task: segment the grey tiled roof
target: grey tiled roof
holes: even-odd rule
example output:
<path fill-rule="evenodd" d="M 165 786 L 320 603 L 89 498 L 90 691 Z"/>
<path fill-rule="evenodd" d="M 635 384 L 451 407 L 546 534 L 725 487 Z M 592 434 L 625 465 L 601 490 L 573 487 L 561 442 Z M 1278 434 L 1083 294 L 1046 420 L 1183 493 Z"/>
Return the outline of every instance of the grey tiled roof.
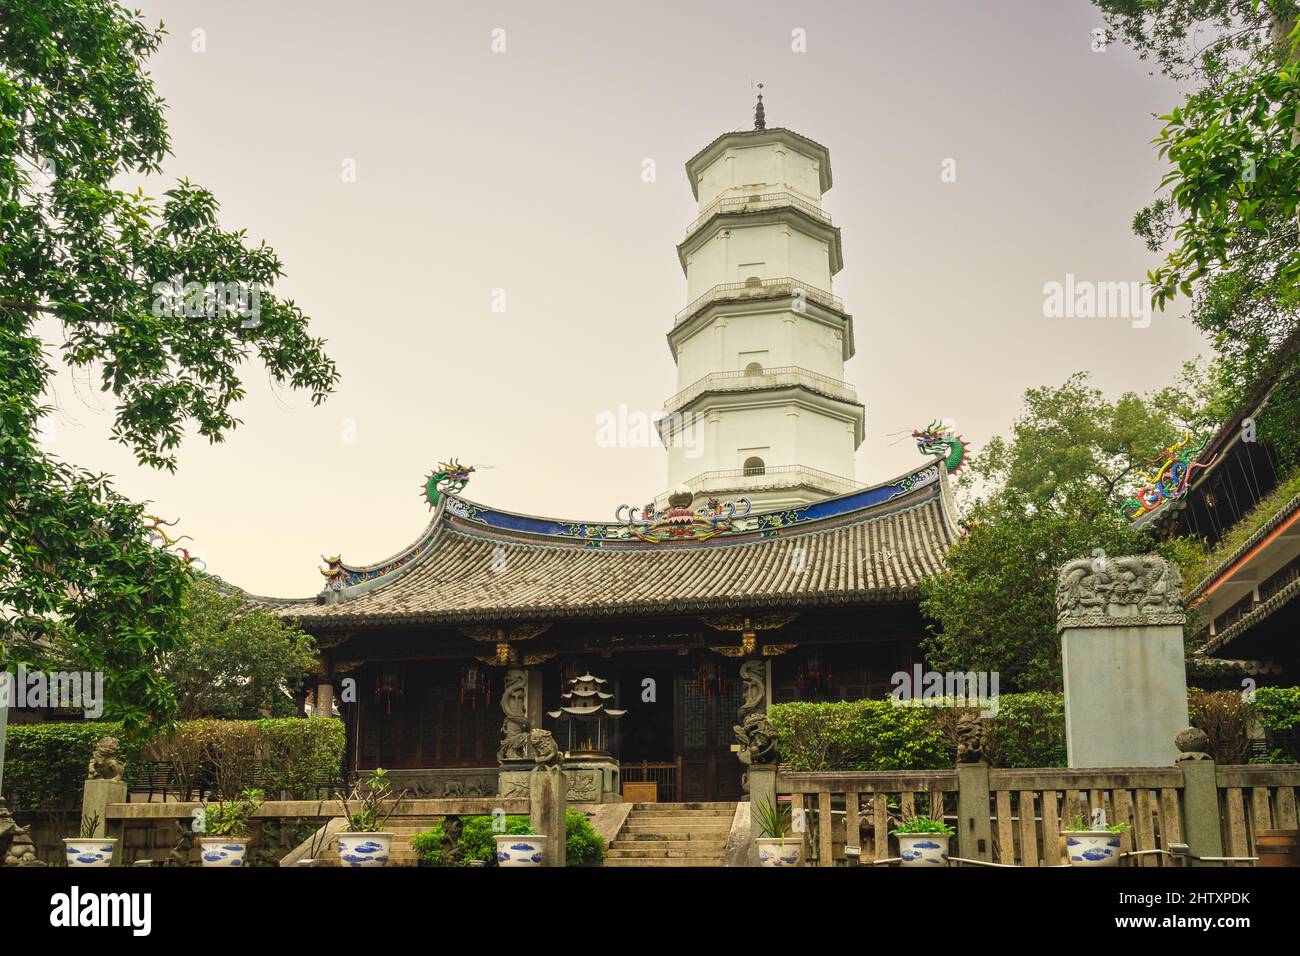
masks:
<path fill-rule="evenodd" d="M 868 603 L 915 598 L 921 578 L 940 570 L 953 537 L 946 483 L 942 480 L 870 507 L 738 540 L 704 546 L 609 548 L 508 533 L 443 514 L 421 554 L 402 569 L 361 586 L 328 595 L 337 603 L 301 602 L 274 607 L 275 613 L 295 618 L 305 625 L 327 627 L 561 618 Z"/>

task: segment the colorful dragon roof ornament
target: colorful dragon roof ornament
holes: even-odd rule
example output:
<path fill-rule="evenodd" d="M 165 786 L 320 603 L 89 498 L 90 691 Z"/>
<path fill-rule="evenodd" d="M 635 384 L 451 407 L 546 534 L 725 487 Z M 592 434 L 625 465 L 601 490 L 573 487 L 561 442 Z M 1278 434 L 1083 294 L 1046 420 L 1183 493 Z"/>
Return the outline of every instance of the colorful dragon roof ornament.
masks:
<path fill-rule="evenodd" d="M 944 422 L 933 420 L 925 429 L 913 430 L 912 437 L 916 440 L 918 449 L 923 455 L 938 455 L 943 456 L 948 474 L 955 474 L 963 467 L 967 459 L 969 446 L 960 435 L 954 435 L 954 428 Z"/>
<path fill-rule="evenodd" d="M 188 535 L 174 536 L 164 529 L 174 527 L 179 523 L 179 519 L 169 522 L 156 515 L 147 514 L 143 516 L 148 523 L 144 529 L 147 543 L 180 559 L 184 564 L 193 569 L 202 572 L 206 570 L 206 565 L 200 557 L 191 554 L 190 550 L 178 544 L 184 540 L 194 540 Z"/>
<path fill-rule="evenodd" d="M 428 476 L 423 487 L 424 496 L 431 509 L 435 508 L 444 495 L 456 495 L 467 485 L 470 474 L 476 470 L 473 466 L 463 466 L 453 457 L 449 462 L 440 463 L 437 470 Z"/>
<path fill-rule="evenodd" d="M 688 489 L 678 488 L 669 496 L 668 507 L 657 511 L 652 501 L 639 510 L 624 504 L 616 509 L 615 518 L 627 526 L 632 536 L 652 544 L 673 539 L 688 539 L 703 541 L 734 529 L 734 521 L 747 515 L 752 509 L 752 502 L 746 497 L 724 503 L 713 497 L 709 498 L 706 505 L 696 510 L 689 508 L 693 495 Z"/>
<path fill-rule="evenodd" d="M 1144 471 L 1138 473 L 1138 479 L 1144 482 L 1136 497 L 1127 499 L 1120 509 L 1131 522 L 1159 507 L 1167 501 L 1179 499 L 1186 494 L 1192 474 L 1197 470 L 1208 467 L 1217 459 L 1217 455 L 1208 462 L 1202 463 L 1197 460 L 1208 444 L 1208 438 L 1196 449 L 1190 447 L 1191 433 L 1185 433 L 1180 440 L 1164 450 L 1161 457 L 1148 460 L 1151 464 L 1160 464 L 1154 474 Z"/>

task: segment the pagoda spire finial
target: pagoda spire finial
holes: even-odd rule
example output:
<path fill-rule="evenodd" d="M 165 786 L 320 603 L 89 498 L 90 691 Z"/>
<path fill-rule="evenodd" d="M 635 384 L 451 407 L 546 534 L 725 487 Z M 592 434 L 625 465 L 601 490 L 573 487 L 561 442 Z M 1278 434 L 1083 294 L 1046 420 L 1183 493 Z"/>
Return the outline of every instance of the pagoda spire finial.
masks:
<path fill-rule="evenodd" d="M 765 116 L 762 91 L 764 84 L 760 82 L 757 84 L 758 90 L 757 102 L 755 107 L 754 116 L 754 130 L 762 130 L 766 128 Z"/>

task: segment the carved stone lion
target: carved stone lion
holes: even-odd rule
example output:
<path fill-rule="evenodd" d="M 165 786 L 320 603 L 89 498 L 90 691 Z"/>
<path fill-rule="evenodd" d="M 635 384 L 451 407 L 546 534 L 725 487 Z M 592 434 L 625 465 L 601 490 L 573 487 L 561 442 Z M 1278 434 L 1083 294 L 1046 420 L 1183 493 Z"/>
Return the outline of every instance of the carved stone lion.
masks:
<path fill-rule="evenodd" d="M 737 758 L 746 766 L 776 764 L 779 760 L 779 736 L 775 728 L 768 719 L 766 712 L 755 712 L 745 717 L 742 724 L 733 727 L 737 741 L 740 745 Z"/>
<path fill-rule="evenodd" d="M 96 779 L 122 781 L 125 765 L 118 757 L 119 743 L 115 738 L 106 736 L 100 739 L 96 745 L 91 759 L 88 766 L 88 779 Z"/>
<path fill-rule="evenodd" d="M 25 866 L 45 866 L 38 859 L 34 844 L 27 828 L 19 826 L 4 802 L 0 799 L 0 866 L 12 867 Z"/>
<path fill-rule="evenodd" d="M 560 766 L 563 762 L 563 756 L 551 732 L 540 729 L 534 729 L 528 735 L 528 744 L 532 751 L 535 764 L 539 766 Z"/>
<path fill-rule="evenodd" d="M 984 727 L 978 714 L 967 711 L 961 714 L 956 721 L 957 753 L 957 763 L 978 763 L 984 760 L 985 742 Z"/>

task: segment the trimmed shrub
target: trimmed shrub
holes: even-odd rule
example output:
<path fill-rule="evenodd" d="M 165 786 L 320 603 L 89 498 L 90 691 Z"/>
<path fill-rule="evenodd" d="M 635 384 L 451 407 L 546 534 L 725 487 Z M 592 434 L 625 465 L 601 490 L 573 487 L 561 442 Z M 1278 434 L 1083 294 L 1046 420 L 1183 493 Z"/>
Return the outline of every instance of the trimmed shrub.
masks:
<path fill-rule="evenodd" d="M 936 717 L 940 709 L 921 706 L 898 705 L 891 699 L 820 703 L 797 702 L 773 705 L 769 710 L 769 717 L 780 735 L 782 760 L 798 773 L 830 770 L 862 770 L 937 769 L 949 767 L 953 761 L 953 749 Z"/>
<path fill-rule="evenodd" d="M 32 810 L 79 806 L 88 765 L 97 741 L 106 735 L 121 738 L 121 724 L 112 722 L 78 722 L 11 725 L 7 728 L 4 779 L 4 796 L 12 810 Z"/>
<path fill-rule="evenodd" d="M 1252 705 L 1244 699 L 1240 691 L 1231 690 L 1209 691 L 1190 689 L 1188 696 L 1189 717 L 1191 725 L 1204 731 L 1209 739 L 1210 752 L 1217 763 L 1238 764 L 1246 762 L 1250 747 L 1250 730 L 1254 715 Z"/>
<path fill-rule="evenodd" d="M 1008 768 L 1065 767 L 1067 762 L 1063 695 L 1049 692 L 1028 692 L 1001 696 L 998 701 L 998 714 L 989 721 L 988 744 L 991 764 Z"/>
<path fill-rule="evenodd" d="M 247 789 L 263 788 L 269 799 L 279 799 L 282 792 L 294 800 L 315 797 L 319 784 L 338 776 L 345 745 L 345 731 L 340 720 L 286 718 L 254 721 L 225 721 L 207 720 L 180 722 L 174 732 L 136 752 L 124 751 L 128 781 L 143 760 L 162 764 L 172 769 L 181 792 L 214 791 L 220 799 L 234 800 Z M 89 721 L 9 726 L 6 735 L 5 795 L 12 808 L 28 810 L 78 804 L 94 744 L 103 736 L 121 737 L 121 724 Z"/>
<path fill-rule="evenodd" d="M 467 865 L 474 861 L 480 861 L 490 866 L 496 866 L 496 846 L 494 838 L 498 833 L 493 828 L 494 817 L 489 816 L 475 816 L 462 818 L 462 830 L 458 845 L 461 849 L 460 865 Z M 506 816 L 504 834 L 527 834 L 531 832 L 529 817 L 522 815 Z"/>
<path fill-rule="evenodd" d="M 1254 690 L 1252 706 L 1255 715 L 1264 729 L 1272 747 L 1267 759 L 1260 762 L 1279 763 L 1300 762 L 1300 687 L 1265 687 Z"/>
<path fill-rule="evenodd" d="M 608 853 L 605 842 L 595 831 L 584 813 L 570 808 L 566 810 L 566 867 L 596 865 L 603 861 Z M 461 849 L 460 865 L 467 865 L 472 861 L 482 861 L 490 866 L 497 866 L 495 837 L 497 833 L 493 828 L 493 818 L 487 815 L 462 818 L 462 830 L 458 845 Z M 531 830 L 529 817 L 521 815 L 506 816 L 504 834 L 530 834 Z M 437 855 L 441 860 L 441 850 Z"/>
<path fill-rule="evenodd" d="M 445 847 L 446 835 L 443 823 L 440 822 L 430 829 L 412 837 L 410 843 L 412 850 L 417 854 L 417 865 L 421 867 L 440 867 L 445 865 Z"/>
<path fill-rule="evenodd" d="M 593 828 L 586 814 L 570 808 L 566 810 L 566 867 L 598 865 L 607 857 L 607 848 L 604 840 Z"/>
<path fill-rule="evenodd" d="M 955 724 L 965 708 L 917 705 L 900 707 L 888 699 L 881 701 L 776 704 L 769 709 L 769 716 L 781 736 L 782 762 L 797 772 L 951 768 L 956 752 Z M 1207 733 L 1215 759 L 1222 764 L 1240 764 L 1248 758 L 1251 723 L 1257 718 L 1270 736 L 1271 751 L 1265 762 L 1294 762 L 1300 728 L 1300 687 L 1256 689 L 1253 702 L 1246 702 L 1239 691 L 1189 691 L 1189 721 Z M 986 720 L 987 756 L 993 766 L 1013 768 L 1063 767 L 1067 764 L 1063 695 L 1049 691 L 1000 695 L 997 716 Z"/>

